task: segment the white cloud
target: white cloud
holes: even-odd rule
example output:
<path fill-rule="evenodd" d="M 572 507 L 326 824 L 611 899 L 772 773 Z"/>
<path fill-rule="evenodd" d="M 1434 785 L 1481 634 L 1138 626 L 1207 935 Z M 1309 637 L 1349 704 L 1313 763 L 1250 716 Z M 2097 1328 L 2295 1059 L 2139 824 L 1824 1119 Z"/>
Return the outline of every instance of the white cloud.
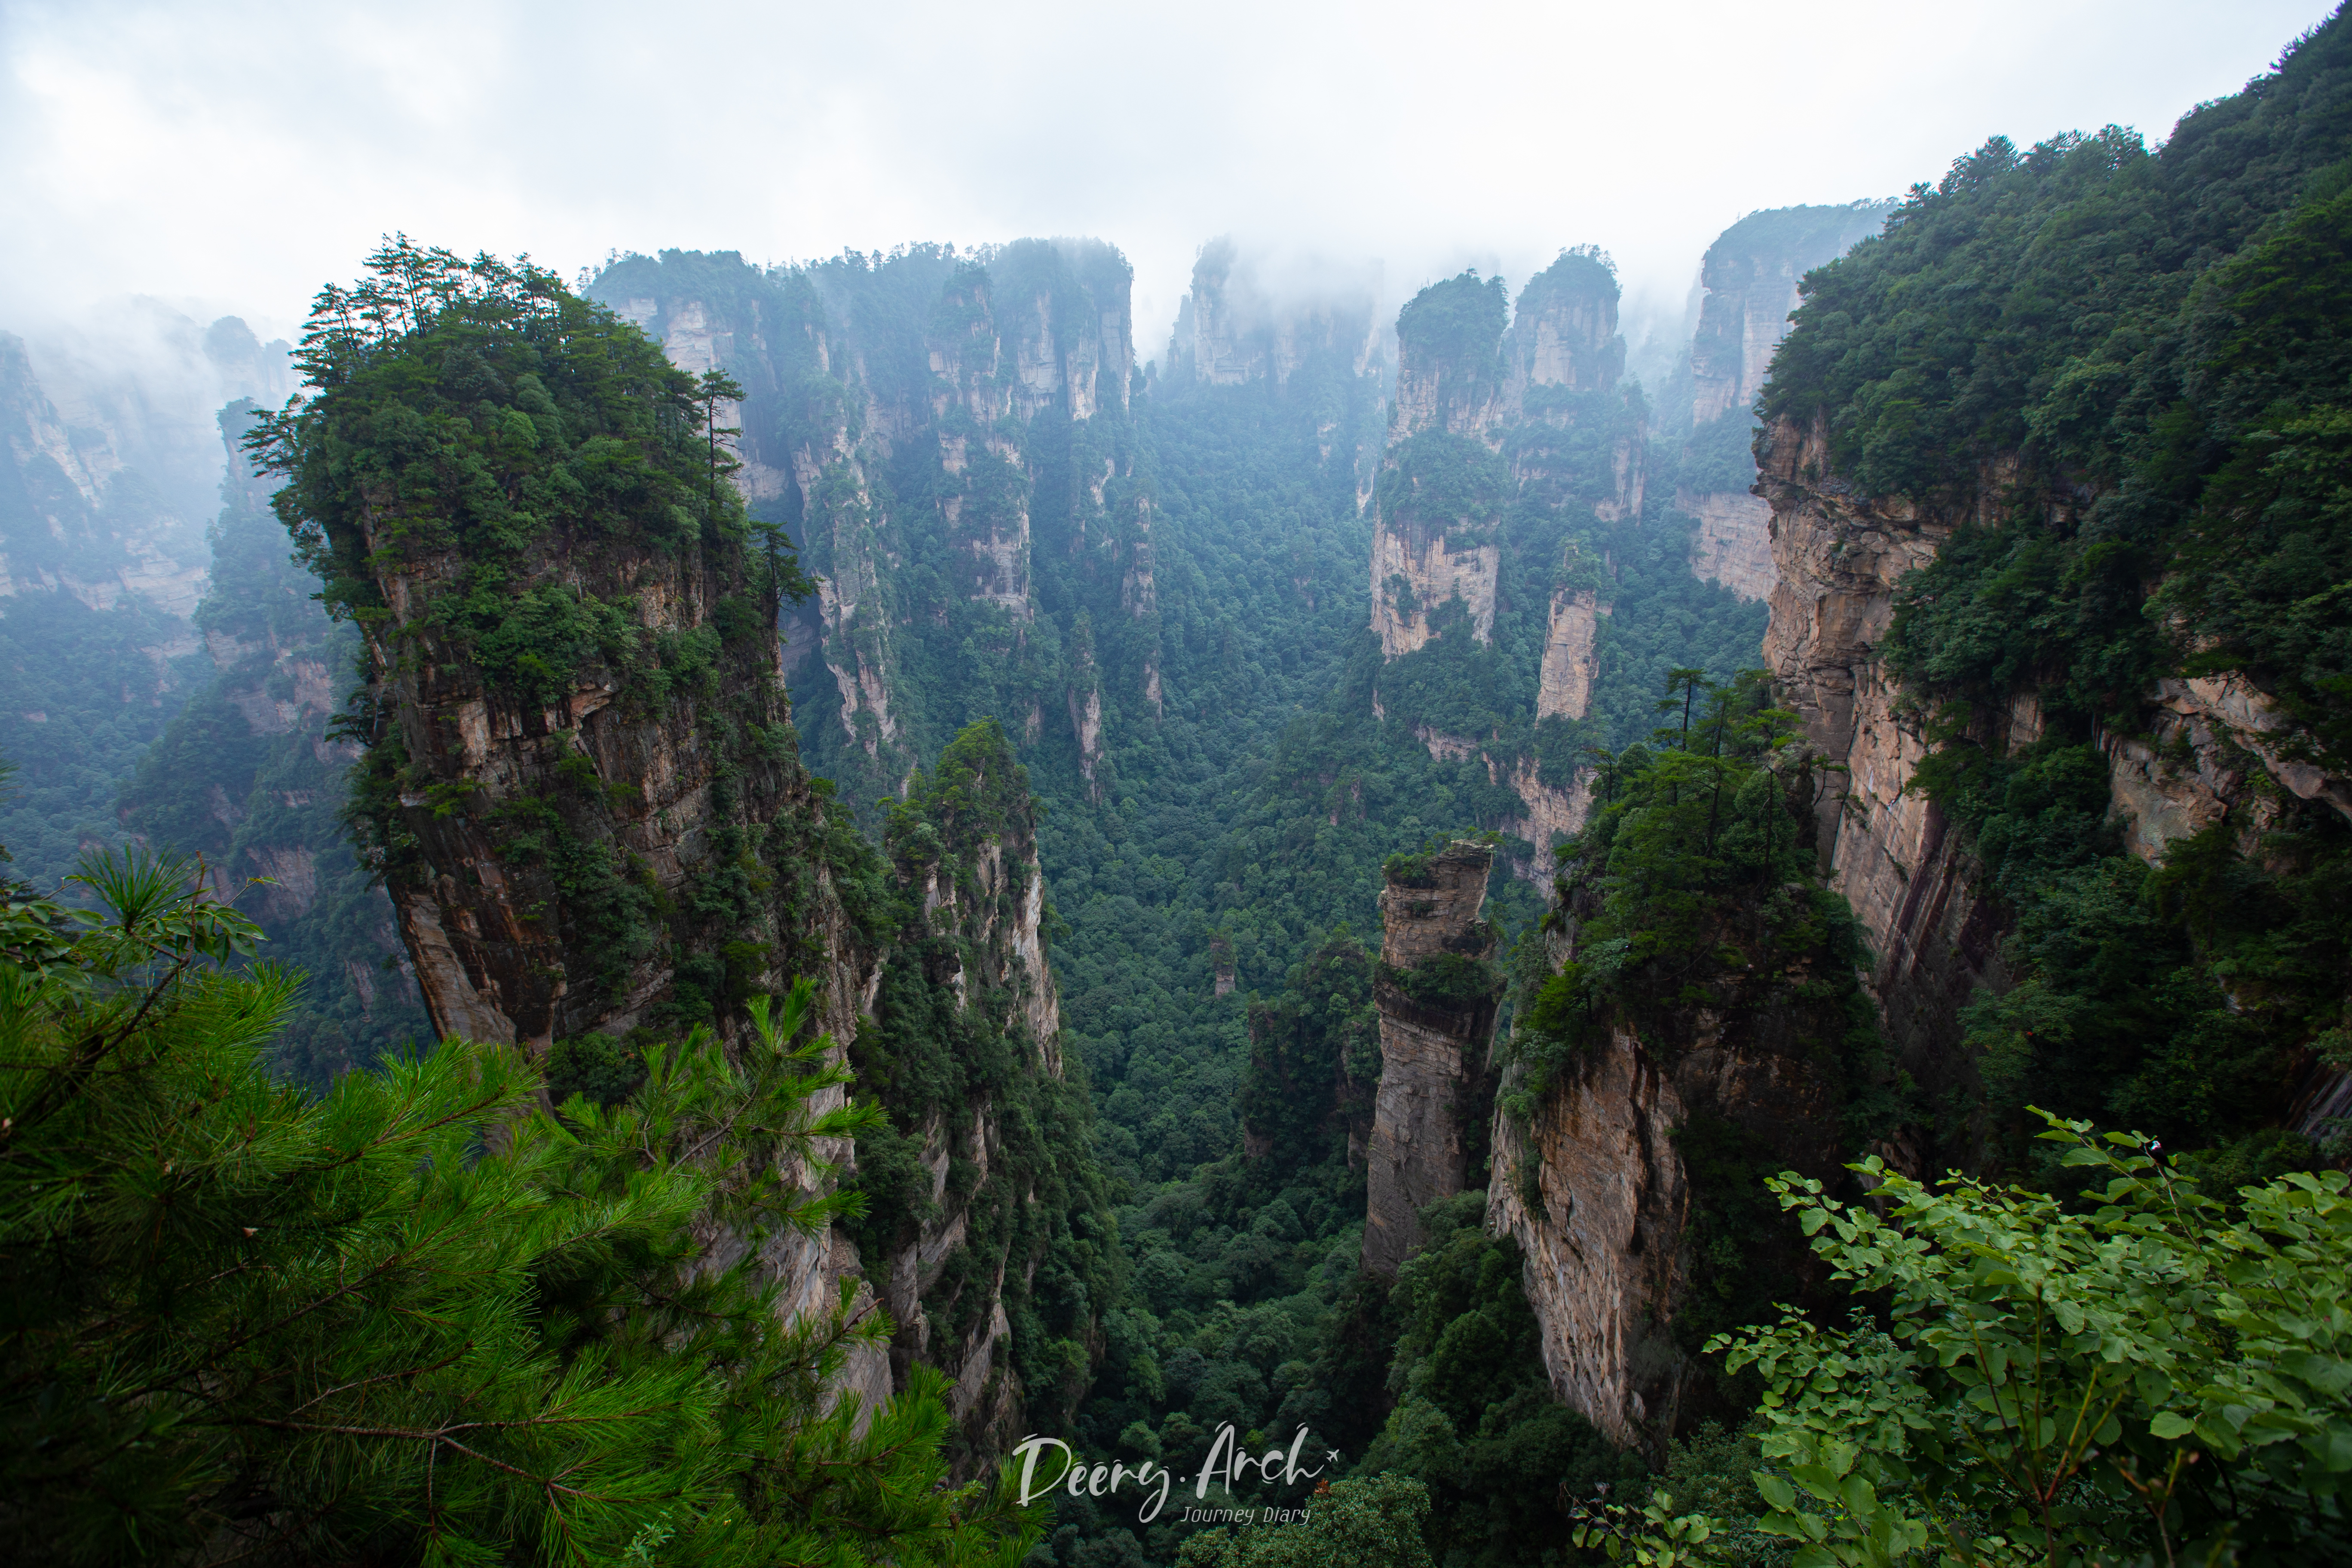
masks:
<path fill-rule="evenodd" d="M 1727 224 L 1753 208 L 1897 193 L 1998 132 L 2021 142 L 2117 121 L 2159 138 L 2192 102 L 2233 90 L 2326 11 L 2315 0 L 1985 0 L 1975 6 L 1833 0 L 1812 4 L 1280 4 L 644 5 L 500 3 L 151 5 L 0 5 L 0 204 L 13 232 L 0 257 L 0 327 L 20 326 L 135 292 L 192 300 L 283 331 L 321 281 L 348 277 L 381 231 L 463 249 L 525 250 L 567 272 L 612 248 L 738 248 L 754 259 L 804 258 L 915 240 L 1093 233 L 1120 245 L 1138 266 L 1138 332 L 1148 351 L 1163 340 L 1198 244 L 1226 230 L 1293 249 L 1381 258 L 1393 293 L 1473 261 L 1517 280 L 1567 243 L 1599 242 L 1616 256 L 1634 306 L 1677 320 L 1699 251 Z"/>

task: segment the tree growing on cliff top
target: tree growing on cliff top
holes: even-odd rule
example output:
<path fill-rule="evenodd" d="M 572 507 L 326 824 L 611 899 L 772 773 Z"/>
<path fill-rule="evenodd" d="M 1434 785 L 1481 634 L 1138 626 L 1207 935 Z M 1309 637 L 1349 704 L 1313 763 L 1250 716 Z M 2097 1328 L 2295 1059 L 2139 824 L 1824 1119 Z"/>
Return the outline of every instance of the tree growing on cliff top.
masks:
<path fill-rule="evenodd" d="M 1574 952 L 1558 970 L 1531 986 L 1511 1047 L 1529 1070 L 1521 1094 L 1538 1096 L 1561 1062 L 1595 1044 L 1613 1016 L 1649 1017 L 1703 1000 L 1709 987 L 1741 986 L 1744 1005 L 1757 1005 L 1757 984 L 1813 986 L 1852 973 L 1862 950 L 1844 900 L 1817 886 L 1804 830 L 1811 806 L 1811 765 L 1785 752 L 1793 716 L 1771 706 L 1761 671 L 1748 671 L 1727 686 L 1708 685 L 1698 669 L 1675 668 L 1658 706 L 1678 721 L 1655 731 L 1655 746 L 1634 745 L 1598 762 L 1593 811 L 1582 832 L 1559 847 L 1551 930 L 1574 931 Z M 1704 697 L 1706 710 L 1694 729 L 1689 716 Z"/>
<path fill-rule="evenodd" d="M 773 830 L 803 787 L 776 669 L 779 605 L 812 588 L 779 532 L 753 529 L 732 484 L 719 411 L 740 390 L 725 374 L 677 371 L 646 334 L 529 264 L 417 247 L 404 237 L 385 242 L 354 286 L 330 285 L 317 298 L 299 356 L 310 395 L 256 422 L 245 443 L 260 468 L 285 479 L 271 501 L 331 610 L 363 634 L 365 668 L 336 738 L 361 743 L 344 814 L 364 864 L 404 906 L 437 900 L 436 920 L 503 932 L 476 962 L 517 1037 L 545 1039 L 593 1032 L 625 1012 L 672 1032 L 706 1021 L 738 1027 L 743 1001 L 785 968 L 812 965 L 787 911 L 813 845 L 804 832 Z M 673 830 L 706 842 L 687 890 L 658 845 Z M 666 801 L 646 734 L 666 727 L 680 795 Z M 486 752 L 457 742 L 460 712 L 483 718 Z M 455 868 L 497 862 L 487 881 Z"/>
<path fill-rule="evenodd" d="M 257 931 L 177 863 L 142 858 L 85 867 L 94 912 L 8 893 L 0 920 L 0 1516 L 17 1561 L 81 1563 L 222 1560 L 468 1563 L 920 1563 L 1016 1560 L 1036 1531 L 1001 1489 L 945 1487 L 941 1379 L 925 1368 L 861 1426 L 858 1400 L 828 1393 L 851 1349 L 886 1342 L 889 1323 L 849 1301 L 788 1324 L 757 1270 L 767 1236 L 821 1230 L 835 1205 L 779 1177 L 868 1120 L 862 1110 L 816 1113 L 810 1097 L 842 1081 L 824 1036 L 795 1047 L 810 1002 L 803 984 L 729 1059 L 706 1032 L 647 1052 L 647 1079 L 632 1104 L 605 1110 L 581 1098 L 546 1115 L 536 1073 L 516 1050 L 460 1043 L 341 1079 L 324 1099 L 271 1082 L 262 1048 L 282 1021 L 298 981 L 274 967 L 219 968 L 252 950 Z M 732 1266 L 713 1262 L 712 1234 L 748 1242 Z"/>
<path fill-rule="evenodd" d="M 748 531 L 741 496 L 723 479 L 738 466 L 721 444 L 719 407 L 742 392 L 722 371 L 696 377 L 670 365 L 652 340 L 537 267 L 418 247 L 401 235 L 373 252 L 359 283 L 326 286 L 316 299 L 296 360 L 312 394 L 256 421 L 244 441 L 258 469 L 286 478 L 274 502 L 332 612 L 371 625 L 386 617 L 375 574 L 446 550 L 463 551 L 468 569 L 463 589 L 436 598 L 429 621 L 474 652 L 492 677 L 528 697 L 557 694 L 571 666 L 593 658 L 642 661 L 628 630 L 586 601 L 551 627 L 535 595 L 514 592 L 538 553 L 561 539 L 571 549 L 627 542 L 739 555 Z M 814 587 L 772 534 L 773 593 L 802 599 Z"/>
<path fill-rule="evenodd" d="M 1902 575 L 1880 651 L 1901 722 L 1934 746 L 1907 787 L 1936 803 L 1981 902 L 1978 927 L 2006 925 L 1998 984 L 1979 989 L 1933 1091 L 1948 1105 L 1930 1162 L 2032 1172 L 2040 1151 L 2027 1104 L 2143 1129 L 2252 1174 L 2325 1157 L 2288 1124 L 2323 1093 L 2343 1036 L 2352 840 L 2343 782 L 2352 775 L 2352 599 L 2335 586 L 2352 579 L 2352 418 L 2346 403 L 2352 374 L 2352 26 L 2339 5 L 2242 92 L 2196 106 L 2156 149 L 2124 127 L 2056 136 L 2026 150 L 1996 137 L 1910 193 L 1879 236 L 1813 274 L 1761 397 L 1772 485 L 1832 493 L 1862 515 L 1894 500 L 1955 525 L 1931 559 Z M 2158 703 L 2203 681 L 2231 693 L 2184 719 Z M 1911 1029 L 1917 1044 L 1940 1032 L 1933 1003 Z M 2179 819 L 2145 791 L 2195 802 Z"/>

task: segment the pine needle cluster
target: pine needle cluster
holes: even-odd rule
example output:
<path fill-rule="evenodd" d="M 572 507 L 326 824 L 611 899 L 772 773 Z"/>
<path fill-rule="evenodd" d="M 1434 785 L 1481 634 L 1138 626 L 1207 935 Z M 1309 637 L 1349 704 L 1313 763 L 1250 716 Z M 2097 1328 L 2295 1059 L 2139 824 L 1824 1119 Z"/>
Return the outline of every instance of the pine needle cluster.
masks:
<path fill-rule="evenodd" d="M 16 1562 L 205 1561 L 832 1564 L 1015 1562 L 1037 1531 L 1000 1485 L 950 1486 L 940 1446 L 950 1426 L 938 1373 L 914 1367 L 901 1394 L 877 1407 L 836 1390 L 850 1355 L 887 1344 L 892 1325 L 847 1289 L 824 1310 L 786 1314 L 779 1249 L 820 1235 L 845 1201 L 828 1194 L 828 1155 L 866 1122 L 801 984 L 730 1048 L 704 1029 L 647 1053 L 646 1083 L 623 1105 L 549 1104 L 537 1067 L 515 1048 L 454 1041 L 341 1079 L 323 1097 L 271 1080 L 262 1053 L 298 994 L 299 976 L 247 958 L 259 933 L 184 863 L 138 854 L 88 862 L 78 880 L 97 907 L 75 910 L 13 889 L 0 907 L 0 1532 Z"/>

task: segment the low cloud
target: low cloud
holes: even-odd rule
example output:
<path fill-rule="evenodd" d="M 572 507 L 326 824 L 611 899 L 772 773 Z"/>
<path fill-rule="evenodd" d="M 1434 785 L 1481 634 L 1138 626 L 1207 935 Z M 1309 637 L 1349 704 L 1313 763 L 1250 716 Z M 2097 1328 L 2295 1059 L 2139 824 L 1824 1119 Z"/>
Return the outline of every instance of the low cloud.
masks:
<path fill-rule="evenodd" d="M 612 249 L 728 248 L 777 261 L 926 239 L 983 242 L 1027 235 L 1094 234 L 1119 245 L 1137 265 L 1137 336 L 1152 352 L 1164 343 L 1202 242 L 1241 233 L 1267 253 L 1379 262 L 1390 300 L 1470 263 L 1517 283 L 1569 244 L 1599 243 L 1618 260 L 1633 320 L 1676 319 L 1706 243 L 1747 209 L 1896 193 L 1998 132 L 2021 141 L 2116 121 L 2159 136 L 2191 102 L 2235 89 L 2326 11 L 2320 3 L 1997 0 L 1969 11 L 1847 0 L 1801 6 L 1281 5 L 727 5 L 667 12 L 614 4 L 148 5 L 85 3 L 0 7 L 0 131 L 11 150 L 0 184 L 13 234 L 0 262 L 0 328 L 105 312 L 133 293 L 187 300 L 186 315 L 242 314 L 266 335 L 289 329 L 321 281 L 349 277 L 383 231 L 467 250 L 526 251 L 568 273 Z"/>

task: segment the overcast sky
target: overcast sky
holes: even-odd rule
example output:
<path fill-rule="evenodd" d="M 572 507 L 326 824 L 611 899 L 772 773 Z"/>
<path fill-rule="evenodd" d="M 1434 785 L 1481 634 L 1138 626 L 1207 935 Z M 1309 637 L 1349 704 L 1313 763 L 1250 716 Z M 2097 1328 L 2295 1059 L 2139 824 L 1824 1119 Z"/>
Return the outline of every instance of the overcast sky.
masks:
<path fill-rule="evenodd" d="M 322 280 L 347 278 L 382 231 L 465 250 L 526 251 L 568 274 L 614 249 L 737 248 L 754 260 L 804 258 L 898 243 L 1089 233 L 1118 244 L 1137 266 L 1138 336 L 1147 355 L 1163 342 L 1198 245 L 1223 231 L 1295 253 L 1381 258 L 1392 296 L 1470 263 L 1518 282 L 1566 244 L 1598 242 L 1617 259 L 1633 305 L 1676 317 L 1705 245 L 1746 210 L 1895 194 L 1997 132 L 2019 142 L 2120 121 L 2159 140 L 2191 103 L 2234 90 L 2330 9 L 2319 0 L 2019 0 L 1559 4 L 1093 4 L 558 5 L 404 0 L 401 5 L 0 3 L 0 327 L 29 328 L 143 293 L 287 331 Z"/>

